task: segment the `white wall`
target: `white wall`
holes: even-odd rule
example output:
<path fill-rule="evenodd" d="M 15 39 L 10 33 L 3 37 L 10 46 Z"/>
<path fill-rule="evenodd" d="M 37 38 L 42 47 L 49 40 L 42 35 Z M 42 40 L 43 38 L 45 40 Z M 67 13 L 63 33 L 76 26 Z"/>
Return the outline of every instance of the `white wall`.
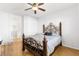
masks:
<path fill-rule="evenodd" d="M 14 38 L 17 34 L 17 37 L 21 37 L 22 32 L 21 29 L 22 28 L 21 23 L 21 16 L 19 16 L 12 14 L 4 12 L 0 12 L 0 40 L 3 40 L 3 42 L 6 42 L 4 43 L 13 41 Z"/>
<path fill-rule="evenodd" d="M 5 43 L 12 42 L 14 38 L 15 40 L 16 36 L 17 38 L 21 38 L 24 31 L 24 34 L 28 36 L 29 35 L 33 35 L 37 33 L 38 29 L 37 27 L 38 27 L 37 19 L 33 17 L 27 16 L 20 16 L 13 14 L 0 11 L 0 40 L 3 40 L 3 45 Z"/>
<path fill-rule="evenodd" d="M 27 36 L 36 34 L 38 30 L 37 25 L 38 27 L 37 19 L 29 16 L 24 16 L 24 34 Z"/>
<path fill-rule="evenodd" d="M 66 46 L 71 48 L 78 49 L 79 51 L 79 35 L 78 37 L 79 33 L 79 10 L 78 12 L 79 8 L 78 10 L 79 7 L 78 6 L 74 6 L 74 7 L 66 9 L 64 9 L 60 11 L 53 14 L 53 13 L 50 15 L 39 19 L 39 32 L 42 32 L 42 25 L 45 24 L 49 24 L 47 23 L 52 22 L 57 25 L 58 25 L 58 24 L 61 20 L 62 24 L 62 31 L 63 37 L 62 35 L 63 40 L 62 38 L 63 42 L 63 46 Z"/>

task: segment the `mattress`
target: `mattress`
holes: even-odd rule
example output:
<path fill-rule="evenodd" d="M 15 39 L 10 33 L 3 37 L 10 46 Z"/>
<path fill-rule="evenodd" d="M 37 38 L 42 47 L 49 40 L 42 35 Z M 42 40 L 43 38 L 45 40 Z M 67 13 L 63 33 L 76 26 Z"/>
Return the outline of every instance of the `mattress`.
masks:
<path fill-rule="evenodd" d="M 57 45 L 60 44 L 61 40 L 61 37 L 58 35 L 54 35 L 52 36 L 45 36 L 47 41 L 47 55 L 50 55 L 54 50 Z M 43 42 L 44 36 L 43 34 L 38 34 L 31 36 L 33 38 L 39 43 L 43 46 Z"/>

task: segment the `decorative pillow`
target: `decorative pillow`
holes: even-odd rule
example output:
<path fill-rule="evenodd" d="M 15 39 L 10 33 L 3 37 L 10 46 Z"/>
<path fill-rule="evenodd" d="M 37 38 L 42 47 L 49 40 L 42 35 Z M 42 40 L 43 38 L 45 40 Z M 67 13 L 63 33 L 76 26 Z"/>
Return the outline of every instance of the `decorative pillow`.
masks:
<path fill-rule="evenodd" d="M 45 32 L 44 35 L 52 36 L 52 32 Z"/>

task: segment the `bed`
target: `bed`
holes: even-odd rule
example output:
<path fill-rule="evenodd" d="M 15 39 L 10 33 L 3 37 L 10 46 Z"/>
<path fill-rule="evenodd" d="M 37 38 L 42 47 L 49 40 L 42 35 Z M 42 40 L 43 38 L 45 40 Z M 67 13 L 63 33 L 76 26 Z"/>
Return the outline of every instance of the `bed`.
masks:
<path fill-rule="evenodd" d="M 39 33 L 28 37 L 24 37 L 26 36 L 23 34 L 22 39 L 23 39 L 22 44 L 23 42 L 23 50 L 24 52 L 26 48 L 28 50 L 36 56 L 48 56 L 53 54 L 58 46 L 61 45 L 62 45 L 62 39 L 61 41 L 62 37 L 62 30 L 61 29 L 62 25 L 60 21 L 58 28 L 57 25 L 56 27 L 53 23 L 49 23 L 46 27 L 43 23 L 43 33 Z"/>

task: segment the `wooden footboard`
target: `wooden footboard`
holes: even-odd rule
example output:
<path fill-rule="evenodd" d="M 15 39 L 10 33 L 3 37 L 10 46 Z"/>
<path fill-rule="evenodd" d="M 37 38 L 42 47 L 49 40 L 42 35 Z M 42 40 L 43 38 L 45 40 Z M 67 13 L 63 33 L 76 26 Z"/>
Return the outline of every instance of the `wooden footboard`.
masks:
<path fill-rule="evenodd" d="M 46 56 L 47 54 L 47 42 L 44 36 L 43 46 L 34 39 L 30 37 L 29 38 L 25 38 L 24 33 L 23 35 L 23 51 L 26 49 L 33 53 L 34 55 L 41 56 Z"/>
<path fill-rule="evenodd" d="M 25 37 L 23 33 L 23 52 L 26 48 L 27 49 L 35 55 L 41 56 L 39 55 L 44 56 L 48 55 L 47 54 L 47 42 L 45 37 L 44 35 L 43 47 L 40 43 L 36 43 L 38 42 L 34 40 L 36 39 L 30 38 L 32 37 L 26 38 Z"/>

